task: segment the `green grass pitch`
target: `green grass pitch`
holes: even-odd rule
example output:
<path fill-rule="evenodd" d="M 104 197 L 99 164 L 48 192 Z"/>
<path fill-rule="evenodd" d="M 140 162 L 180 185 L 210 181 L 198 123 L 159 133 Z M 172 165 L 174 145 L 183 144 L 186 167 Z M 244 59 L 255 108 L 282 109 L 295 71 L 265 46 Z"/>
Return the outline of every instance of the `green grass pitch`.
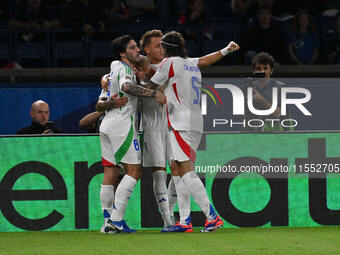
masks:
<path fill-rule="evenodd" d="M 340 227 L 318 227 L 316 228 L 263 228 L 223 229 L 213 233 L 198 233 L 199 229 L 194 229 L 194 233 L 174 233 L 160 234 L 158 230 L 142 230 L 135 234 L 101 234 L 97 231 L 57 232 L 31 232 L 9 233 L 0 233 L 0 254 L 38 254 L 92 254 L 174 254 L 178 255 L 183 254 L 249 254 L 253 255 L 262 254 L 309 254 L 340 254 Z"/>

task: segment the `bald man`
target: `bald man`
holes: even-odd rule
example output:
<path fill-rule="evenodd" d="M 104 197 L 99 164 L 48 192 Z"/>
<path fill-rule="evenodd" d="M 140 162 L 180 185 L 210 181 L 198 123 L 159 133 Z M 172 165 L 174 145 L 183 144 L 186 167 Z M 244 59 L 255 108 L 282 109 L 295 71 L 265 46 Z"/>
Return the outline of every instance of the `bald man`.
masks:
<path fill-rule="evenodd" d="M 38 100 L 33 103 L 31 107 L 30 115 L 32 119 L 32 124 L 29 126 L 18 130 L 16 134 L 41 134 L 43 135 L 57 133 L 62 133 L 61 129 L 56 128 L 48 123 L 50 113 L 48 104 L 42 100 Z"/>

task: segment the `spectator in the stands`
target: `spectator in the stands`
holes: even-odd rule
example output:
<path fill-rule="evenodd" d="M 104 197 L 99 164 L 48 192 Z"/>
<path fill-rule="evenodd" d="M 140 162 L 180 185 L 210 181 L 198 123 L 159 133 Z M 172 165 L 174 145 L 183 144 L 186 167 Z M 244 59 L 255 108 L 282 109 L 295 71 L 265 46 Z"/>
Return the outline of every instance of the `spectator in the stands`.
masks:
<path fill-rule="evenodd" d="M 335 32 L 330 41 L 330 43 L 327 48 L 328 48 L 327 63 L 330 64 L 340 64 L 340 18 L 339 16 L 336 20 L 336 23 Z"/>
<path fill-rule="evenodd" d="M 284 11 L 280 5 L 282 1 L 276 0 L 251 0 L 253 1 L 247 0 L 232 0 L 232 5 L 233 13 L 237 16 L 246 21 L 249 19 L 257 18 L 256 17 L 258 9 L 262 7 L 266 7 L 270 9 L 272 14 L 272 16 L 280 16 L 280 14 Z"/>
<path fill-rule="evenodd" d="M 64 11 L 63 19 L 63 23 L 65 26 L 70 28 L 77 32 L 85 33 L 87 35 L 91 35 L 97 32 L 102 32 L 106 29 L 103 20 L 104 15 L 100 6 L 95 0 L 72 0 L 66 4 Z"/>
<path fill-rule="evenodd" d="M 314 27 L 313 19 L 309 11 L 305 10 L 301 10 L 296 13 L 295 18 L 293 32 L 289 34 L 288 39 L 288 48 L 290 60 L 293 64 L 304 65 L 308 65 L 313 64 L 317 61 L 319 53 L 319 39 Z"/>
<path fill-rule="evenodd" d="M 306 9 L 310 11 L 313 15 L 319 15 L 325 6 L 325 2 L 329 2 L 340 1 L 338 0 L 286 0 L 258 0 L 256 1 L 265 5 L 269 5 L 272 9 L 273 16 L 278 17 L 283 14 L 289 14 L 294 15 L 298 10 L 302 9 Z M 272 5 L 267 3 L 272 2 Z M 256 10 L 256 6 L 252 6 L 255 7 Z"/>
<path fill-rule="evenodd" d="M 231 0 L 231 8 L 234 15 L 235 15 L 243 21 L 244 21 L 250 18 L 250 10 L 252 5 L 255 0 Z"/>
<path fill-rule="evenodd" d="M 287 14 L 292 15 L 301 9 L 306 9 L 313 13 L 313 14 L 317 15 L 321 12 L 325 2 L 331 2 L 340 1 L 340 0 L 297 0 L 299 1 L 293 0 L 251 0 L 253 1 L 247 0 L 231 0 L 232 3 L 233 13 L 237 15 L 245 16 L 248 18 L 252 18 L 256 17 L 256 13 L 258 9 L 263 6 L 267 6 L 271 9 L 273 17 L 281 17 L 281 15 L 287 16 Z M 253 2 L 250 4 L 249 6 L 249 2 Z"/>
<path fill-rule="evenodd" d="M 56 133 L 62 133 L 62 131 L 54 126 L 52 122 L 49 122 L 49 118 L 50 114 L 49 107 L 47 103 L 41 100 L 38 100 L 33 103 L 31 107 L 30 115 L 32 119 L 32 124 L 29 126 L 21 129 L 17 131 L 17 134 L 40 134 L 44 135 Z"/>
<path fill-rule="evenodd" d="M 185 16 L 184 24 L 193 25 L 208 25 L 209 23 L 208 17 L 205 11 L 205 7 L 203 1 L 204 0 L 188 0 L 188 6 Z"/>
<path fill-rule="evenodd" d="M 158 16 L 160 20 L 163 24 L 172 24 L 177 22 L 177 23 L 181 24 L 183 21 L 187 4 L 187 0 L 155 0 L 156 9 L 158 13 Z"/>
<path fill-rule="evenodd" d="M 102 5 L 104 15 L 103 17 L 103 21 L 105 25 L 106 29 L 108 29 L 112 27 L 118 27 L 123 25 L 127 25 L 129 23 L 131 16 L 130 12 L 128 10 L 124 4 L 124 3 L 119 0 L 102 0 L 101 7 Z"/>
<path fill-rule="evenodd" d="M 126 0 L 126 3 L 127 7 L 131 13 L 132 16 L 137 16 L 143 18 L 144 15 L 152 15 L 155 8 L 154 1 L 152 0 Z"/>
<path fill-rule="evenodd" d="M 278 24 L 272 21 L 272 16 L 270 7 L 263 6 L 258 9 L 257 14 L 257 18 L 255 23 L 253 27 L 249 28 L 245 35 L 243 39 L 243 48 L 245 52 L 245 60 L 246 64 L 251 64 L 253 57 L 260 52 L 267 52 L 275 58 L 278 63 L 282 63 L 283 59 L 283 55 L 285 51 L 286 47 L 285 39 L 284 34 Z"/>
<path fill-rule="evenodd" d="M 182 19 L 181 25 L 198 26 L 205 26 L 203 32 L 202 30 L 203 33 L 206 37 L 206 39 L 212 39 L 212 34 L 209 27 L 208 27 L 210 23 L 208 15 L 206 14 L 205 7 L 203 1 L 204 0 L 188 0 L 188 6 L 185 15 Z M 191 29 L 190 29 L 186 31 L 186 40 L 192 40 L 196 38 L 197 38 L 197 36 L 196 32 Z"/>
<path fill-rule="evenodd" d="M 12 17 L 9 20 L 9 28 L 14 29 L 21 29 L 25 31 L 22 37 L 25 41 L 30 41 L 39 38 L 38 34 L 45 32 L 52 28 L 60 26 L 60 22 L 47 7 L 43 4 L 41 0 L 26 0 L 21 2 L 21 5 L 15 7 Z"/>

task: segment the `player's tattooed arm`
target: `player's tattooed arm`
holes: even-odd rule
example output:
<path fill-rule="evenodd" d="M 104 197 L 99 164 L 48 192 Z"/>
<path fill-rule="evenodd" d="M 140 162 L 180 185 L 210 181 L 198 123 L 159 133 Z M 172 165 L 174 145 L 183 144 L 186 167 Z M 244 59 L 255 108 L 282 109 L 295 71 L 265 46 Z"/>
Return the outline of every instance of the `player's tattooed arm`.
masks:
<path fill-rule="evenodd" d="M 122 90 L 125 92 L 135 96 L 146 97 L 154 97 L 159 103 L 164 104 L 166 100 L 166 98 L 164 94 L 157 84 L 155 84 L 151 82 L 150 83 L 153 87 L 158 86 L 154 90 L 143 87 L 139 85 L 126 82 L 122 86 Z"/>
<path fill-rule="evenodd" d="M 164 93 L 164 87 L 157 84 L 151 81 L 148 82 L 148 87 L 153 90 L 158 90 Z"/>
<path fill-rule="evenodd" d="M 127 93 L 135 96 L 148 97 L 153 97 L 154 95 L 153 96 L 154 91 L 151 89 L 144 87 L 140 85 L 135 84 L 127 82 L 122 85 L 122 90 Z"/>

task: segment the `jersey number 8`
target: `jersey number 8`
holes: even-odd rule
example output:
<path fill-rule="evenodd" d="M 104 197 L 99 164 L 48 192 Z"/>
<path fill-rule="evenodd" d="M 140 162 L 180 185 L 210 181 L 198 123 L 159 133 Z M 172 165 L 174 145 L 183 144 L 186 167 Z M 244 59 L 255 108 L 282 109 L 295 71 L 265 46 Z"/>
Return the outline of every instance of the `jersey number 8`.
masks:
<path fill-rule="evenodd" d="M 136 139 L 133 140 L 134 146 L 136 151 L 139 151 L 140 147 L 139 146 L 138 140 Z"/>

